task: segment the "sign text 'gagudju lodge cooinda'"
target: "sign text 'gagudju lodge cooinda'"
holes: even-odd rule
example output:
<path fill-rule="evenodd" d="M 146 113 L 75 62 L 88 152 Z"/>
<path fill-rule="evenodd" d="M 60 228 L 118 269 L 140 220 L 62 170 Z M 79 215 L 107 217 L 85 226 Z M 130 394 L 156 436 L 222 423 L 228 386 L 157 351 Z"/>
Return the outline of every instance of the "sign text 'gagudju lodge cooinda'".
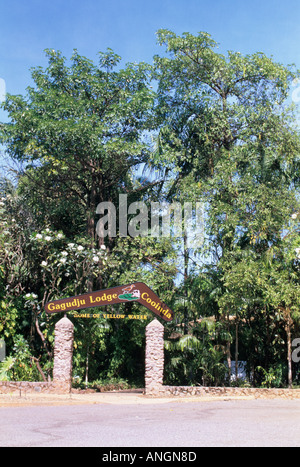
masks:
<path fill-rule="evenodd" d="M 134 302 L 138 302 L 150 310 L 165 321 L 172 321 L 174 314 L 172 310 L 164 304 L 154 292 L 145 284 L 140 282 L 136 282 L 131 284 L 93 292 L 65 299 L 62 299 L 49 302 L 44 306 L 47 313 L 51 313 L 64 312 L 83 309 L 116 304 Z"/>

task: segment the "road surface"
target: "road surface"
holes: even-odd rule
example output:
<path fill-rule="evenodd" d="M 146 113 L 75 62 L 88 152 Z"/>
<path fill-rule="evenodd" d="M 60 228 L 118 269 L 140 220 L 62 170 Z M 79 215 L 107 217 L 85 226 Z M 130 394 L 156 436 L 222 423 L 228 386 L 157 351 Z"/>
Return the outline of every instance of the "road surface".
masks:
<path fill-rule="evenodd" d="M 106 403 L 79 405 L 0 407 L 0 447 L 9 447 L 148 447 L 230 447 L 251 446 L 300 447 L 300 400 L 274 400 L 248 400 L 192 401 L 185 403 L 181 401 L 137 403 Z"/>

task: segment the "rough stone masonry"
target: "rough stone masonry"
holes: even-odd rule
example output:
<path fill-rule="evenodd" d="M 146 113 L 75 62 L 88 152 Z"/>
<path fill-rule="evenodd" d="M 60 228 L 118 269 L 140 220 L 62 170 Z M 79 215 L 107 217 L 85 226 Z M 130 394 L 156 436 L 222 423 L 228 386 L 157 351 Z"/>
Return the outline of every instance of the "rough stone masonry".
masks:
<path fill-rule="evenodd" d="M 54 357 L 53 380 L 54 382 L 65 383 L 71 390 L 72 376 L 72 362 L 73 352 L 74 330 L 74 325 L 66 316 L 56 323 L 55 330 L 55 340 Z"/>
<path fill-rule="evenodd" d="M 163 390 L 164 361 L 164 326 L 155 318 L 146 328 L 146 338 L 145 379 L 145 391 L 146 395 L 159 395 Z"/>

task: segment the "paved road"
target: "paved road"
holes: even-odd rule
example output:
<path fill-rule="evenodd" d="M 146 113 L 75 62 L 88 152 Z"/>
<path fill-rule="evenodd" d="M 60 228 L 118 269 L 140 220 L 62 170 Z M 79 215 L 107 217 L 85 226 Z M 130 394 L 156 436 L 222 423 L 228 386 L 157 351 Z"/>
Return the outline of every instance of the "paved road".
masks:
<path fill-rule="evenodd" d="M 108 404 L 62 406 L 56 407 L 43 406 L 27 407 L 0 407 L 0 447 L 79 447 L 83 446 L 106 447 L 168 447 L 253 446 L 300 447 L 300 400 L 276 400 L 239 400 L 200 402 L 179 402 L 139 404 L 124 404 L 120 405 Z"/>

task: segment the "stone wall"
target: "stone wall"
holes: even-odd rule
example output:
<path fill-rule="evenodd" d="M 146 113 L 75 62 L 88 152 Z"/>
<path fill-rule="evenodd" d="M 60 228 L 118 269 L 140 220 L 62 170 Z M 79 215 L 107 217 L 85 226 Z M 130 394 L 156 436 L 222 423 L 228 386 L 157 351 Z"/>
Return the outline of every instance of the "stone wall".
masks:
<path fill-rule="evenodd" d="M 64 394 L 70 392 L 70 387 L 69 383 L 63 382 L 38 382 L 16 381 L 0 382 L 0 394 L 10 394 L 16 392 L 21 395 L 33 393 L 43 393 Z"/>
<path fill-rule="evenodd" d="M 300 399 L 300 389 L 255 388 L 221 387 L 204 387 L 182 386 L 163 386 L 164 359 L 164 326 L 156 319 L 146 327 L 146 361 L 145 384 L 145 392 L 146 396 L 159 397 L 171 397 L 175 396 L 182 397 L 187 396 L 210 397 L 242 397 L 265 398 L 279 398 Z"/>
<path fill-rule="evenodd" d="M 257 388 L 223 387 L 201 387 L 179 386 L 163 386 L 157 394 L 152 393 L 153 396 L 182 396 L 180 397 L 189 396 L 212 397 L 252 397 L 257 399 L 260 398 L 277 398 L 300 399 L 300 389 L 272 388 Z"/>
<path fill-rule="evenodd" d="M 212 387 L 168 386 L 163 386 L 164 362 L 164 326 L 155 318 L 146 328 L 145 392 L 146 396 L 159 397 L 171 397 L 175 396 L 182 397 L 187 396 L 232 398 L 237 397 L 270 398 L 277 398 L 300 399 L 300 389 L 276 389 L 254 388 Z M 7 382 L 0 382 L 0 394 L 4 394 L 18 392 L 20 395 L 30 393 L 48 393 L 63 394 L 71 392 L 72 363 L 74 330 L 72 322 L 66 317 L 57 322 L 55 329 L 55 342 L 54 361 L 53 382 L 28 382 L 24 381 L 18 382 L 11 381 Z"/>
<path fill-rule="evenodd" d="M 153 397 L 189 397 L 194 396 L 206 398 L 213 397 L 229 398 L 242 397 L 249 397 L 257 399 L 263 398 L 270 399 L 274 398 L 295 399 L 300 399 L 300 389 L 294 389 L 242 388 L 218 387 L 200 387 L 178 386 L 161 386 L 155 391 L 154 389 L 145 395 Z M 48 382 L 17 382 L 11 381 L 9 382 L 0 382 L 0 394 L 7 394 L 18 393 L 20 396 L 32 393 L 63 394 L 70 392 L 70 388 L 68 383 Z"/>

